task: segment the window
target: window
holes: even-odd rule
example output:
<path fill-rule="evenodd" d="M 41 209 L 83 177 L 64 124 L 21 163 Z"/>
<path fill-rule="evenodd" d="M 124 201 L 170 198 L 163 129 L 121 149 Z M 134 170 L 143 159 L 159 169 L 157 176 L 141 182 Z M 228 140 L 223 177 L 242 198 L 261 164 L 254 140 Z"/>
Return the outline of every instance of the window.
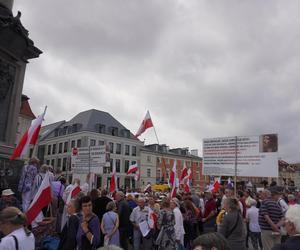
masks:
<path fill-rule="evenodd" d="M 111 131 L 112 136 L 118 136 L 118 128 L 113 127 Z"/>
<path fill-rule="evenodd" d="M 71 143 L 71 148 L 75 148 L 75 140 L 72 140 Z"/>
<path fill-rule="evenodd" d="M 77 148 L 80 148 L 81 146 L 81 139 L 78 139 L 77 142 Z"/>
<path fill-rule="evenodd" d="M 126 174 L 129 168 L 129 160 L 125 160 L 124 165 L 124 169 L 125 167 L 124 171 Z"/>
<path fill-rule="evenodd" d="M 50 165 L 50 160 L 47 160 L 46 163 L 48 165 Z"/>
<path fill-rule="evenodd" d="M 98 142 L 98 146 L 104 145 L 105 144 L 103 140 L 99 140 Z"/>
<path fill-rule="evenodd" d="M 51 162 L 51 166 L 54 166 L 55 164 L 55 159 L 52 159 Z"/>
<path fill-rule="evenodd" d="M 116 146 L 116 154 L 121 154 L 121 144 L 117 143 Z"/>
<path fill-rule="evenodd" d="M 62 153 L 62 149 L 63 143 L 59 143 L 59 147 L 58 152 L 59 154 Z"/>
<path fill-rule="evenodd" d="M 147 177 L 151 177 L 151 169 L 149 167 L 147 170 Z"/>
<path fill-rule="evenodd" d="M 125 155 L 129 155 L 130 154 L 129 150 L 130 152 L 130 146 L 129 145 L 125 145 Z"/>
<path fill-rule="evenodd" d="M 113 168 L 113 159 L 110 159 L 110 172 L 112 172 Z"/>
<path fill-rule="evenodd" d="M 116 172 L 120 173 L 120 159 L 116 159 Z"/>
<path fill-rule="evenodd" d="M 54 134 L 55 137 L 57 137 L 59 133 L 59 129 L 55 129 Z"/>
<path fill-rule="evenodd" d="M 67 165 L 67 158 L 63 158 L 63 160 L 62 171 L 66 171 Z"/>
<path fill-rule="evenodd" d="M 136 164 L 136 161 L 132 161 L 132 165 Z"/>
<path fill-rule="evenodd" d="M 99 124 L 98 128 L 98 132 L 101 133 L 105 133 L 105 125 L 101 124 Z"/>
<path fill-rule="evenodd" d="M 64 152 L 68 152 L 68 141 L 64 143 Z"/>
<path fill-rule="evenodd" d="M 48 147 L 47 154 L 50 155 L 51 155 L 51 145 L 48 145 Z M 49 165 L 49 164 L 48 163 L 48 165 Z"/>
<path fill-rule="evenodd" d="M 90 146 L 96 146 L 96 140 L 92 139 L 90 141 Z"/>
<path fill-rule="evenodd" d="M 147 162 L 151 162 L 151 156 L 147 156 Z"/>
<path fill-rule="evenodd" d="M 60 170 L 61 166 L 61 158 L 58 158 L 57 162 L 57 166 Z"/>
<path fill-rule="evenodd" d="M 132 146 L 132 156 L 136 156 L 136 146 Z"/>
<path fill-rule="evenodd" d="M 110 142 L 109 145 L 110 153 L 114 153 L 114 143 Z"/>
<path fill-rule="evenodd" d="M 52 154 L 56 154 L 56 144 L 53 144 L 52 147 Z"/>

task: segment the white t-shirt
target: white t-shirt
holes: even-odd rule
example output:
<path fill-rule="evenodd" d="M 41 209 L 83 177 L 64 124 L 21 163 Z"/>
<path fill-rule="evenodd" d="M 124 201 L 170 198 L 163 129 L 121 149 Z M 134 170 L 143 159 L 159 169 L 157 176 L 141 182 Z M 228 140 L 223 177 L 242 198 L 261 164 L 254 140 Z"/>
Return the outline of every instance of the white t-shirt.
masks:
<path fill-rule="evenodd" d="M 249 221 L 249 230 L 252 232 L 261 232 L 261 231 L 258 220 L 259 214 L 259 209 L 254 206 L 251 206 L 251 208 L 247 209 L 246 214 L 246 219 L 250 220 Z"/>
<path fill-rule="evenodd" d="M 3 238 L 2 239 L 0 243 L 0 249 L 3 250 L 14 250 L 16 249 L 16 245 L 14 237 L 12 235 L 16 236 L 18 243 L 19 250 L 34 250 L 35 248 L 35 239 L 33 234 L 31 233 L 28 237 L 25 233 L 25 232 L 24 228 L 19 228 L 6 236 Z"/>

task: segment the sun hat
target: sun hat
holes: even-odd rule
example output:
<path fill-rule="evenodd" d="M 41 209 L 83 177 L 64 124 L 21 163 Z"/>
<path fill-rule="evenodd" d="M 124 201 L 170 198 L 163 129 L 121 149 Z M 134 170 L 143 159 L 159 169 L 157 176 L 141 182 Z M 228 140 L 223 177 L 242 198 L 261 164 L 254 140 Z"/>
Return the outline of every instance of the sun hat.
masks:
<path fill-rule="evenodd" d="M 5 196 L 14 195 L 14 192 L 10 189 L 6 189 L 2 191 L 2 196 Z"/>

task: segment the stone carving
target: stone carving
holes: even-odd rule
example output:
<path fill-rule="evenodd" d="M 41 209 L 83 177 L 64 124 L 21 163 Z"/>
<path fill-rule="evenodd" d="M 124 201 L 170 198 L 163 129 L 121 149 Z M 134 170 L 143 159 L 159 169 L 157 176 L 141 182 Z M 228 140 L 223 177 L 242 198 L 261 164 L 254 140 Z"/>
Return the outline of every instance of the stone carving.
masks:
<path fill-rule="evenodd" d="M 5 99 L 8 93 L 14 82 L 15 75 L 16 71 L 16 68 L 11 65 L 7 63 L 6 63 L 0 59 L 0 103 Z"/>

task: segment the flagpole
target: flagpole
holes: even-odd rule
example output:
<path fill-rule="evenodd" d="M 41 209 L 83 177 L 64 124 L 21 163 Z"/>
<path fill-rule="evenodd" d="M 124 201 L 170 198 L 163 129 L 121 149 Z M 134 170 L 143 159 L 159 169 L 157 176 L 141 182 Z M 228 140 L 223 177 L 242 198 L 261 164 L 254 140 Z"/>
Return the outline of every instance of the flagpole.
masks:
<path fill-rule="evenodd" d="M 236 198 L 237 196 L 237 135 L 235 138 L 235 169 L 234 184 L 234 194 Z"/>
<path fill-rule="evenodd" d="M 157 142 L 159 146 L 159 141 L 156 131 L 155 127 L 153 126 L 154 131 L 157 141 Z"/>

